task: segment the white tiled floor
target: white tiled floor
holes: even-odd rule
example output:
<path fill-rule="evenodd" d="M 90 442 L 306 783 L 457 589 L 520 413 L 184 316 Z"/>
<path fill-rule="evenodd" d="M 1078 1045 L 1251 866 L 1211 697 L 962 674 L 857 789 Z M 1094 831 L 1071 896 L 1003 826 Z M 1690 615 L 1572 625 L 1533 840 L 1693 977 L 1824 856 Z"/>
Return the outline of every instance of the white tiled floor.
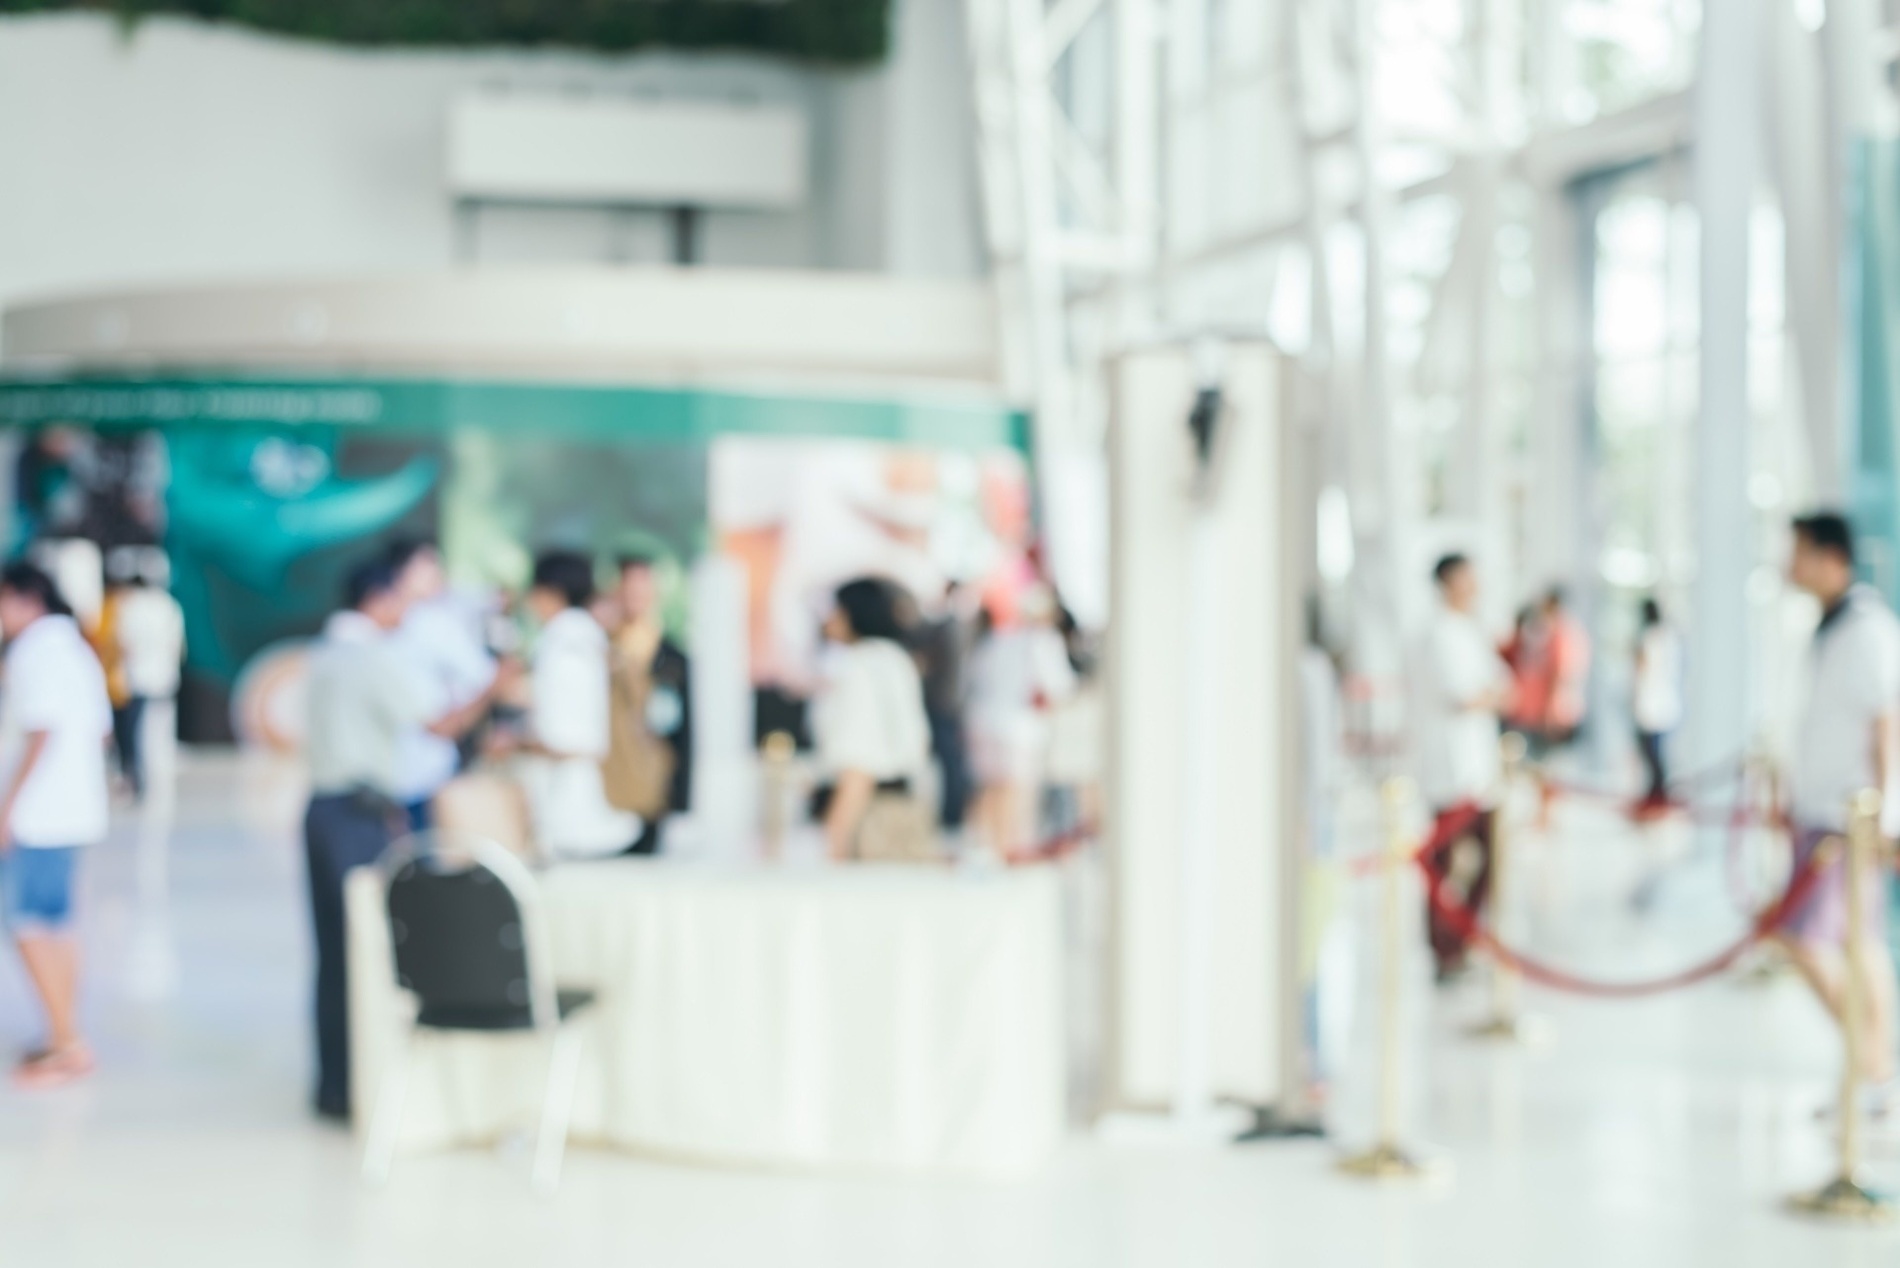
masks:
<path fill-rule="evenodd" d="M 1790 982 L 1762 990 L 1728 981 L 1643 1002 L 1596 1003 L 1532 995 L 1556 1029 L 1551 1045 L 1528 1053 L 1474 1048 L 1459 1032 L 1483 1007 L 1479 985 L 1433 998 L 1420 1029 L 1427 1035 L 1422 1130 L 1456 1162 L 1450 1184 L 1425 1190 L 1367 1188 L 1333 1174 L 1333 1146 L 1157 1147 L 1077 1139 L 1040 1179 L 1018 1185 L 732 1173 L 577 1150 L 557 1199 L 531 1197 L 523 1158 L 469 1153 L 404 1161 L 387 1191 L 360 1188 L 350 1140 L 304 1117 L 305 932 L 294 834 L 281 775 L 202 761 L 189 764 L 172 866 L 170 935 L 139 914 L 137 835 L 129 830 L 91 862 L 92 1015 L 105 1068 L 91 1086 L 37 1097 L 0 1089 L 0 1266 L 122 1265 L 537 1265 L 1110 1266 L 1115 1265 L 1640 1266 L 1892 1263 L 1900 1233 L 1818 1228 L 1780 1213 L 1781 1196 L 1826 1174 L 1828 1142 L 1810 1113 L 1825 1097 L 1835 1055 L 1820 1017 Z M 1627 832 L 1577 809 L 1558 846 L 1527 846 L 1523 889 L 1537 907 L 1538 948 L 1564 963 L 1630 976 L 1697 957 L 1736 923 L 1719 867 L 1679 869 L 1643 918 L 1627 902 L 1641 858 Z M 0 968 L 0 1045 L 29 1039 L 33 1018 L 11 957 Z M 177 954 L 177 991 L 162 1003 L 136 1002 L 155 944 L 167 935 Z M 1348 1131 L 1366 1118 L 1368 1060 L 1360 1054 L 1341 1073 L 1337 1115 Z M 1900 1181 L 1900 1140 L 1878 1140 L 1875 1176 Z"/>

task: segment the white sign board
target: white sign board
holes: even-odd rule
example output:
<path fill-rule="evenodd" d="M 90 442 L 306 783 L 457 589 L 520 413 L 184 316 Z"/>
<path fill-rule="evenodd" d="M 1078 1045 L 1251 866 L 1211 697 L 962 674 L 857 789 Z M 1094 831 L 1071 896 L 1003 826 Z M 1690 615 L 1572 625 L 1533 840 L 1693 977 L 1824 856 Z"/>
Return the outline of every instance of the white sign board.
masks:
<path fill-rule="evenodd" d="M 806 119 L 796 108 L 784 105 L 487 94 L 462 97 L 452 104 L 448 125 L 447 180 L 456 197 L 488 200 L 771 210 L 793 209 L 805 201 L 808 187 L 809 143 Z"/>

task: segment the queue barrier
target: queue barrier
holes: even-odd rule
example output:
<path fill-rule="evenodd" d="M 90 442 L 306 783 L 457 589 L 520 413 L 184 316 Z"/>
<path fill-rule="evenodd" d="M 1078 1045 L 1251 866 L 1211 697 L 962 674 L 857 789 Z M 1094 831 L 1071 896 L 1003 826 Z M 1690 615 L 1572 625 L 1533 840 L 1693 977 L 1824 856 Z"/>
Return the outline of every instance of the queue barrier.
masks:
<path fill-rule="evenodd" d="M 1444 1166 L 1424 1163 L 1398 1143 L 1399 994 L 1402 988 L 1400 897 L 1403 871 L 1408 864 L 1421 870 L 1430 910 L 1491 957 L 1495 966 L 1552 989 L 1596 998 L 1635 998 L 1680 989 L 1727 971 L 1751 948 L 1771 938 L 1810 895 L 1826 871 L 1845 856 L 1847 927 L 1845 939 L 1846 982 L 1839 1014 L 1844 1053 L 1838 1105 L 1839 1128 L 1836 1176 L 1818 1189 L 1789 1198 L 1789 1209 L 1808 1216 L 1867 1224 L 1893 1222 L 1900 1214 L 1892 1200 L 1862 1185 L 1859 1096 L 1864 1074 L 1863 1026 L 1869 988 L 1863 896 L 1886 848 L 1880 829 L 1881 795 L 1869 789 L 1851 800 L 1845 837 L 1831 839 L 1790 875 L 1781 895 L 1755 913 L 1744 935 L 1702 962 L 1654 979 L 1618 982 L 1595 980 L 1548 964 L 1507 945 L 1476 912 L 1444 894 L 1445 870 L 1435 865 L 1476 827 L 1483 811 L 1473 803 L 1440 817 L 1425 840 L 1408 848 L 1398 827 L 1412 788 L 1405 780 L 1388 780 L 1383 790 L 1389 847 L 1383 854 L 1352 863 L 1355 874 L 1384 876 L 1380 1057 L 1381 1077 L 1379 1138 L 1373 1149 L 1340 1162 L 1346 1174 L 1384 1180 L 1441 1174 Z M 1495 1014 L 1489 1030 L 1516 1016 L 1502 1007 L 1506 994 L 1494 994 Z M 1507 772 L 1515 767 L 1514 754 L 1506 753 Z"/>

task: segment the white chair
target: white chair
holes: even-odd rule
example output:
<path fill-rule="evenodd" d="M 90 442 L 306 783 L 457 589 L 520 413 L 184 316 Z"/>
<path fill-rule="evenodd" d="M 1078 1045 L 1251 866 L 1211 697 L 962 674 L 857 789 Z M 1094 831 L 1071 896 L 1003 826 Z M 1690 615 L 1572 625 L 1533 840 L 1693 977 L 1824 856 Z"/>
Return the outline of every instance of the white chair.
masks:
<path fill-rule="evenodd" d="M 512 1035 L 530 1030 L 550 1040 L 551 1060 L 534 1162 L 534 1184 L 545 1192 L 558 1186 L 580 1061 L 583 1029 L 569 1023 L 594 1002 L 593 992 L 559 990 L 554 980 L 550 948 L 535 877 L 514 853 L 489 840 L 458 834 L 451 838 L 431 833 L 405 838 L 392 846 L 382 865 L 395 974 L 408 1004 L 397 1021 L 402 1033 L 377 1095 L 365 1152 L 364 1177 L 375 1185 L 388 1179 L 400 1136 L 415 1045 L 425 1032 Z"/>

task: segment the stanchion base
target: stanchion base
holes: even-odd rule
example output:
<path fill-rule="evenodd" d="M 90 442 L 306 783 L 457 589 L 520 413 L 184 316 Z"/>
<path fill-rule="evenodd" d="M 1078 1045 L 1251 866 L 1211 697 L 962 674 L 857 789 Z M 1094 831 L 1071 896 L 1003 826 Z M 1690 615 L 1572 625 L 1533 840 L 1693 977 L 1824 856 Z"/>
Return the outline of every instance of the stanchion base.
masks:
<path fill-rule="evenodd" d="M 1298 1113 L 1285 1113 L 1274 1107 L 1260 1107 L 1255 1109 L 1253 1123 L 1234 1139 L 1236 1144 L 1243 1144 L 1277 1140 L 1323 1138 L 1326 1134 L 1324 1126 L 1317 1118 Z"/>
<path fill-rule="evenodd" d="M 1337 1168 L 1345 1175 L 1378 1181 L 1395 1180 L 1413 1180 L 1428 1181 L 1444 1179 L 1449 1175 L 1449 1164 L 1442 1159 L 1417 1156 L 1395 1144 L 1379 1144 L 1366 1152 L 1341 1159 Z"/>
<path fill-rule="evenodd" d="M 1814 1192 L 1795 1196 L 1789 1199 L 1789 1208 L 1799 1214 L 1821 1218 L 1868 1223 L 1891 1223 L 1900 1215 L 1892 1199 L 1864 1188 L 1851 1178 L 1843 1176 Z"/>
<path fill-rule="evenodd" d="M 1784 958 L 1762 958 L 1738 974 L 1736 980 L 1745 987 L 1760 989 L 1777 985 L 1781 982 L 1795 978 L 1797 974 L 1792 962 Z"/>
<path fill-rule="evenodd" d="M 1525 1046 L 1541 1046 L 1552 1039 L 1551 1027 L 1545 1019 L 1536 1015 L 1498 1015 L 1469 1028 L 1466 1033 L 1469 1038 L 1492 1043 Z"/>

